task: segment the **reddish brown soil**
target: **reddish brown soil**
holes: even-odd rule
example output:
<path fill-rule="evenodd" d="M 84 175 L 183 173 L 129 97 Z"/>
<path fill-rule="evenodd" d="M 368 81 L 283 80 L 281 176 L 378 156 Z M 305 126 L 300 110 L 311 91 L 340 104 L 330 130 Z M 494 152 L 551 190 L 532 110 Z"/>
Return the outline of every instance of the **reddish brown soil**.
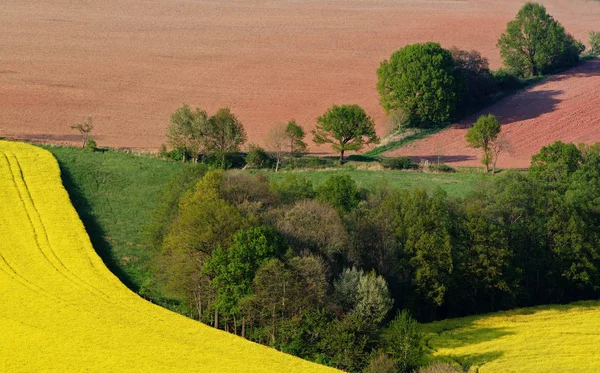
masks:
<path fill-rule="evenodd" d="M 386 155 L 408 155 L 416 160 L 425 159 L 435 162 L 439 161 L 454 165 L 473 166 L 480 165 L 481 150 L 466 148 L 465 135 L 469 126 L 482 114 L 493 113 L 502 124 L 502 130 L 510 146 L 510 153 L 501 154 L 498 161 L 498 167 L 510 167 L 525 168 L 529 166 L 532 155 L 538 152 L 542 146 L 561 140 L 565 142 L 591 143 L 600 141 L 600 59 L 596 58 L 562 74 L 554 76 L 535 86 L 500 101 L 478 114 L 450 128 L 391 152 Z"/>
<path fill-rule="evenodd" d="M 268 1 L 130 0 L 44 1 L 21 0 L 0 2 L 0 135 L 56 142 L 76 143 L 77 137 L 69 125 L 88 116 L 94 117 L 98 145 L 146 149 L 155 149 L 162 143 L 170 112 L 185 102 L 213 112 L 220 107 L 229 105 L 246 126 L 251 142 L 261 142 L 269 128 L 277 122 L 294 118 L 309 129 L 314 126 L 315 118 L 332 104 L 359 103 L 376 119 L 380 134 L 385 132 L 385 117 L 378 103 L 375 72 L 380 62 L 401 46 L 411 42 L 440 41 L 444 47 L 477 48 L 497 67 L 500 63 L 495 41 L 523 2 L 519 0 L 405 0 L 328 0 Z M 599 27 L 600 3 L 581 0 L 548 0 L 540 2 L 579 39 L 586 40 L 588 31 Z M 557 108 L 568 102 L 557 93 Z M 587 100 L 592 100 L 591 91 L 586 91 Z"/>

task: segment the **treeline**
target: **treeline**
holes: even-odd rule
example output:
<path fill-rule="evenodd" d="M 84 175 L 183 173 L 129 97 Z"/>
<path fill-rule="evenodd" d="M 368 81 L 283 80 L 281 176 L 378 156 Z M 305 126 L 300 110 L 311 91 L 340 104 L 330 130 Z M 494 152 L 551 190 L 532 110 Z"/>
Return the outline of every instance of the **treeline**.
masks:
<path fill-rule="evenodd" d="M 421 349 L 415 323 L 409 315 L 424 321 L 523 306 L 579 300 L 599 296 L 600 240 L 600 147 L 557 143 L 544 148 L 533 159 L 530 173 L 509 172 L 482 183 L 465 200 L 451 199 L 441 189 L 430 195 L 422 190 L 398 190 L 382 184 L 372 190 L 359 190 L 349 176 L 334 175 L 317 187 L 295 174 L 278 183 L 271 183 L 258 173 L 210 171 L 203 165 L 187 167 L 167 188 L 148 232 L 155 253 L 155 280 L 180 303 L 180 311 L 214 326 L 304 358 L 356 372 L 384 359 L 398 371 L 410 371 L 421 363 Z"/>

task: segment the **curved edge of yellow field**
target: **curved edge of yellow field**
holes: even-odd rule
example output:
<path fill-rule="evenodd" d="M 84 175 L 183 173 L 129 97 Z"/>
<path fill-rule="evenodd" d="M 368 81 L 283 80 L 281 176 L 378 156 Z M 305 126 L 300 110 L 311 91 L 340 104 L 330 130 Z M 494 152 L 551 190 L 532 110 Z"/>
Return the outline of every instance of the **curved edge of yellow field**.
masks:
<path fill-rule="evenodd" d="M 455 361 L 469 368 L 469 372 L 490 373 L 501 373 L 520 372 L 535 373 L 558 372 L 600 372 L 600 301 L 583 301 L 564 305 L 552 305 L 523 308 L 514 310 L 447 320 L 422 325 L 422 331 L 433 359 Z"/>
<path fill-rule="evenodd" d="M 333 372 L 337 370 L 309 362 L 210 327 L 145 301 L 122 284 L 106 267 L 95 251 L 62 183 L 58 163 L 49 151 L 27 144 L 0 140 L 0 311 L 0 371 L 151 371 L 249 372 Z"/>

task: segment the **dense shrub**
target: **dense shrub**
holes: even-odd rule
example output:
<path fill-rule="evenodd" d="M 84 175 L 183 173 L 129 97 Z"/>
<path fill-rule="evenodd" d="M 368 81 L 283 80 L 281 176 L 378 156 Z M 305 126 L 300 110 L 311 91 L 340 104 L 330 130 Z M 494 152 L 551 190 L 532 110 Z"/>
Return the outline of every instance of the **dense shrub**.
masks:
<path fill-rule="evenodd" d="M 274 182 L 272 185 L 273 189 L 280 195 L 282 202 L 289 203 L 306 199 L 313 199 L 316 195 L 311 181 L 305 178 L 298 176 L 295 174 L 287 174 L 284 179 L 278 182 Z"/>
<path fill-rule="evenodd" d="M 345 211 L 349 211 L 358 205 L 361 198 L 355 182 L 349 175 L 331 175 L 324 183 L 317 187 L 317 199 L 330 205 L 337 209 Z"/>
<path fill-rule="evenodd" d="M 382 166 L 389 169 L 400 170 L 410 169 L 414 169 L 418 167 L 418 165 L 411 161 L 410 157 L 399 157 L 389 158 L 381 158 L 379 161 Z"/>
<path fill-rule="evenodd" d="M 245 158 L 245 161 L 248 167 L 260 169 L 261 168 L 271 168 L 275 165 L 275 160 L 261 147 L 250 143 L 248 152 Z"/>
<path fill-rule="evenodd" d="M 95 140 L 91 139 L 87 139 L 85 145 L 85 150 L 92 152 L 96 151 L 97 149 L 97 144 Z"/>
<path fill-rule="evenodd" d="M 437 164 L 433 163 L 435 164 L 431 164 L 430 163 L 429 170 L 433 172 L 448 173 L 452 173 L 456 172 L 456 169 L 448 165 L 443 163 Z"/>
<path fill-rule="evenodd" d="M 492 72 L 493 78 L 497 87 L 500 91 L 510 91 L 519 89 L 523 87 L 523 83 L 518 74 L 514 69 L 508 68 L 502 68 Z"/>

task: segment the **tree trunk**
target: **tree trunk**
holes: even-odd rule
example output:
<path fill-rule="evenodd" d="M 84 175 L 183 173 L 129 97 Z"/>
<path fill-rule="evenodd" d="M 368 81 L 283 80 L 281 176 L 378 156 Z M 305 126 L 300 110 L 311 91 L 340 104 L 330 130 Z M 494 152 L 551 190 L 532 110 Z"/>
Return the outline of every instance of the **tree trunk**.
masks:
<path fill-rule="evenodd" d="M 234 326 L 234 334 L 237 335 L 237 320 L 235 316 L 233 316 Z"/>
<path fill-rule="evenodd" d="M 242 320 L 242 326 L 241 335 L 244 339 L 245 337 L 245 317 L 243 317 Z"/>
<path fill-rule="evenodd" d="M 344 157 L 344 150 L 341 150 L 340 154 L 339 165 L 343 165 Z"/>
<path fill-rule="evenodd" d="M 218 311 L 219 310 L 215 309 L 215 322 L 214 327 L 217 329 L 219 329 L 219 318 Z"/>
<path fill-rule="evenodd" d="M 278 172 L 278 170 L 280 162 L 280 157 L 277 157 L 276 165 L 276 169 L 275 172 Z"/>

